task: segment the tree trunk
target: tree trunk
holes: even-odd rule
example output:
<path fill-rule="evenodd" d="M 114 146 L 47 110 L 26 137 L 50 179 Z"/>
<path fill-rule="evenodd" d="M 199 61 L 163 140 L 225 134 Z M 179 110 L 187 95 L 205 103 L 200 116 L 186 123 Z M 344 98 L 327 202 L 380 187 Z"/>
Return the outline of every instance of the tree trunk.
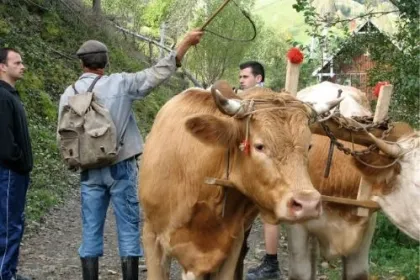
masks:
<path fill-rule="evenodd" d="M 101 14 L 101 0 L 93 0 L 93 4 L 92 8 L 94 13 L 98 15 Z"/>

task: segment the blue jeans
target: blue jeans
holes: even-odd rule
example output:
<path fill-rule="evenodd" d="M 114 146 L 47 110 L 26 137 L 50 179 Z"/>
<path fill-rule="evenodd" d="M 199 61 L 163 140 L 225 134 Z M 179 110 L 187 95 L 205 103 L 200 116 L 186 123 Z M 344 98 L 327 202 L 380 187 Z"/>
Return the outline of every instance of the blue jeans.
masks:
<path fill-rule="evenodd" d="M 6 168 L 0 167 L 0 274 L 0 280 L 10 280 L 17 270 L 20 243 L 24 232 L 24 211 L 26 200 L 26 195 L 29 183 L 29 174 L 22 175 Z"/>
<path fill-rule="evenodd" d="M 79 253 L 80 257 L 98 257 L 103 255 L 103 234 L 107 210 L 110 200 L 112 203 L 116 220 L 118 235 L 119 253 L 121 257 L 132 256 L 143 256 L 143 251 L 140 244 L 140 219 L 139 202 L 137 194 L 137 164 L 135 158 L 131 158 L 111 166 L 98 169 L 90 169 L 81 173 L 81 212 L 83 223 L 82 243 L 79 249 Z"/>

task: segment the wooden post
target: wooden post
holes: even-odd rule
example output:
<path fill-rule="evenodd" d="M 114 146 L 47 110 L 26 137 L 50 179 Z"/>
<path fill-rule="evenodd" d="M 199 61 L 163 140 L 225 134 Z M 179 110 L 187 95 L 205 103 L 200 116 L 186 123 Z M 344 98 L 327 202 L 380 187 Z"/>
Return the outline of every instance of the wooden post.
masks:
<path fill-rule="evenodd" d="M 376 107 L 374 117 L 374 122 L 380 122 L 384 120 L 387 117 L 393 89 L 393 85 L 385 85 L 381 87 L 381 88 Z"/>
<path fill-rule="evenodd" d="M 298 95 L 297 94 L 299 80 L 300 68 L 300 64 L 303 62 L 304 56 L 303 54 L 298 48 L 294 47 L 287 52 L 288 63 L 287 64 L 286 74 L 285 89 L 287 91 L 294 96 Z"/>
<path fill-rule="evenodd" d="M 285 87 L 286 91 L 290 92 L 292 95 L 296 96 L 298 88 L 299 79 L 300 71 L 300 64 L 295 64 L 288 60 L 287 67 L 286 78 Z"/>
<path fill-rule="evenodd" d="M 387 116 L 389 110 L 389 106 L 392 94 L 393 89 L 393 85 L 385 85 L 381 87 L 375 111 L 373 122 L 375 123 L 383 121 Z M 357 200 L 368 200 L 371 194 L 372 186 L 367 182 L 362 177 L 360 182 L 358 191 Z M 365 217 L 369 215 L 369 209 L 365 208 L 357 208 L 357 216 L 361 216 Z"/>

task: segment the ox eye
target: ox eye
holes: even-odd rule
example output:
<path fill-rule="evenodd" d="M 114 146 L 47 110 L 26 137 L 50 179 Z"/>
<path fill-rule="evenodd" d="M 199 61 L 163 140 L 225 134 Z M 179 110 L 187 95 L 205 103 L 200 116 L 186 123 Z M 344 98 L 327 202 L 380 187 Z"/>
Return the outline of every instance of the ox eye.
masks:
<path fill-rule="evenodd" d="M 311 143 L 308 148 L 308 151 L 310 151 L 313 145 Z"/>
<path fill-rule="evenodd" d="M 262 144 L 254 144 L 254 148 L 258 151 L 263 151 L 264 149 L 264 145 Z"/>

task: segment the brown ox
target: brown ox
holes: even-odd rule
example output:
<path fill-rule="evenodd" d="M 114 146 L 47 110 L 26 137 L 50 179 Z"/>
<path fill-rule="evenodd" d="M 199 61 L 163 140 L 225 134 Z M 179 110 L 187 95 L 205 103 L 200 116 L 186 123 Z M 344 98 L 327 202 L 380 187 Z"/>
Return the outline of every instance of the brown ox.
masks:
<path fill-rule="evenodd" d="M 396 144 L 388 144 L 382 141 L 374 140 L 385 154 L 373 153 L 362 158 L 367 164 L 390 167 L 380 169 L 368 166 L 357 161 L 335 149 L 330 175 L 327 179 L 323 177 L 324 169 L 328 154 L 329 139 L 323 136 L 314 135 L 309 158 L 309 171 L 313 184 L 321 194 L 326 195 L 356 199 L 361 176 L 373 184 L 372 198 L 380 204 L 381 208 L 394 224 L 408 235 L 416 240 L 420 240 L 420 208 L 416 206 L 420 198 L 420 132 L 416 132 L 400 139 Z M 310 245 L 308 237 L 312 235 L 318 240 L 321 255 L 327 259 L 342 257 L 343 269 L 343 279 L 368 279 L 369 264 L 368 259 L 369 249 L 374 231 L 376 218 L 376 213 L 366 217 L 360 217 L 355 214 L 356 207 L 323 202 L 323 212 L 319 219 L 305 222 L 301 224 L 288 226 L 289 258 L 289 279 L 315 279 L 315 259 L 311 259 Z M 365 148 L 355 144 L 355 149 L 359 150 Z M 350 112 L 358 112 L 353 107 Z M 346 147 L 351 147 L 351 143 L 347 143 Z"/>
<path fill-rule="evenodd" d="M 317 217 L 320 213 L 320 195 L 313 187 L 307 170 L 308 152 L 311 136 L 308 124 L 311 110 L 288 94 L 279 94 L 263 88 L 255 88 L 241 96 L 246 100 L 255 99 L 254 112 L 249 120 L 248 130 L 246 112 L 239 100 L 224 99 L 217 90 L 208 91 L 197 89 L 190 89 L 176 96 L 164 105 L 157 116 L 146 143 L 141 166 L 139 193 L 144 212 L 143 240 L 148 271 L 148 279 L 154 280 L 169 279 L 170 258 L 176 258 L 183 269 L 183 279 L 234 279 L 235 270 L 244 238 L 244 229 L 248 229 L 259 211 L 264 220 L 274 223 L 282 221 L 301 221 Z M 225 178 L 229 162 L 229 179 L 235 184 L 234 188 L 225 189 L 204 184 L 205 177 Z M 220 83 L 216 87 L 227 97 L 237 98 L 227 84 Z M 250 153 L 241 150 L 240 145 L 249 131 Z M 226 115 L 245 115 L 245 118 L 233 118 Z M 330 108 L 322 106 L 326 111 Z"/>
<path fill-rule="evenodd" d="M 420 240 L 420 210 L 416 206 L 420 197 L 420 131 L 399 140 L 398 145 L 403 149 L 399 152 L 390 152 L 395 157 L 399 157 L 398 162 L 385 169 L 378 169 L 366 166 L 336 150 L 334 154 L 331 172 L 329 178 L 323 178 L 324 167 L 328 151 L 329 139 L 323 136 L 313 135 L 313 145 L 310 152 L 309 171 L 313 183 L 321 194 L 356 199 L 361 175 L 373 184 L 372 197 L 380 204 L 381 208 L 394 224 L 411 237 Z M 290 269 L 289 270 L 289 279 L 315 279 L 315 260 L 311 260 L 308 236 L 313 235 L 319 242 L 321 255 L 327 259 L 342 257 L 343 265 L 343 279 L 368 279 L 369 264 L 368 259 L 369 249 L 375 226 L 376 214 L 372 214 L 368 217 L 358 217 L 355 213 L 356 207 L 323 202 L 323 212 L 320 218 L 297 225 L 288 226 L 289 258 Z M 374 165 L 390 165 L 395 159 L 381 154 L 374 153 L 368 156 L 362 157 L 364 161 Z M 357 144 L 356 148 L 362 149 Z"/>

